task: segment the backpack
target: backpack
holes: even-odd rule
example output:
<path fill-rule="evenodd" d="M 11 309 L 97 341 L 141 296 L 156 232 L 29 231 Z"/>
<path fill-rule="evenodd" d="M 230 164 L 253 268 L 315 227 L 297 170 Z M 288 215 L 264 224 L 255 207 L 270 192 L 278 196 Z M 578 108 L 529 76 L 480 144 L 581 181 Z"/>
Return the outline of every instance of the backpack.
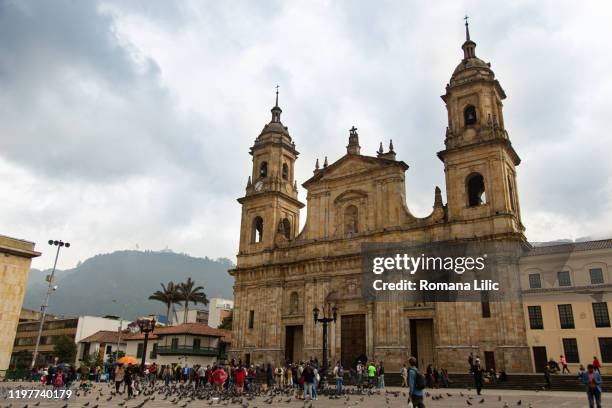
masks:
<path fill-rule="evenodd" d="M 342 367 L 340 367 L 342 366 L 338 367 L 337 373 L 338 377 L 343 377 L 344 375 L 344 371 Z"/>
<path fill-rule="evenodd" d="M 410 369 L 415 371 L 415 379 L 414 388 L 417 390 L 423 390 L 425 387 L 425 379 L 424 375 L 415 368 Z"/>

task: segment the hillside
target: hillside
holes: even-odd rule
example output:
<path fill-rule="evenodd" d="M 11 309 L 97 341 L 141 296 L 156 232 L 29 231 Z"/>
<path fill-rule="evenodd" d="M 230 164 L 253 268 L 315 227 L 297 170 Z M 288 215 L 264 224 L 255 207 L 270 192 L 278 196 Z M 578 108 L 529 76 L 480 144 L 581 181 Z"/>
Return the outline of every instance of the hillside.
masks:
<path fill-rule="evenodd" d="M 165 314 L 165 308 L 161 303 L 148 300 L 149 295 L 160 288 L 160 282 L 176 281 L 181 282 L 190 277 L 199 285 L 203 286 L 208 298 L 219 296 L 232 299 L 233 278 L 226 271 L 234 265 L 227 259 L 194 258 L 188 255 L 164 251 L 159 252 L 130 250 L 97 255 L 81 263 L 75 268 L 56 272 L 56 284 L 58 288 L 52 295 L 48 313 L 63 315 L 114 315 L 130 318 L 151 313 Z M 23 307 L 39 310 L 47 287 L 43 277 L 50 272 L 31 269 Z"/>

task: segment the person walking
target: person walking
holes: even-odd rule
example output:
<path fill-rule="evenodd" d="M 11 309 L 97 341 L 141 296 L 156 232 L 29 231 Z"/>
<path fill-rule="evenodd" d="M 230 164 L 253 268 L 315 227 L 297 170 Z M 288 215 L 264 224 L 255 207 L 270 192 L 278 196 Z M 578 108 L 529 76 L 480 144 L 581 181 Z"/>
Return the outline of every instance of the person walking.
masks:
<path fill-rule="evenodd" d="M 120 390 L 120 384 L 124 382 L 125 372 L 125 370 L 122 364 L 118 364 L 115 369 L 114 373 L 115 383 L 115 389 L 116 393 L 120 393 L 119 388 Z"/>
<path fill-rule="evenodd" d="M 314 381 L 314 372 L 312 367 L 310 363 L 306 363 L 306 365 L 303 370 L 302 375 L 304 382 L 304 400 L 308 399 L 307 398 L 312 400 L 313 398 L 312 390 Z"/>
<path fill-rule="evenodd" d="M 124 379 L 125 386 L 127 389 L 128 395 L 128 399 L 134 398 L 133 397 L 133 385 L 132 387 L 133 377 L 132 367 L 133 366 L 129 365 L 128 366 L 125 370 Z"/>
<path fill-rule="evenodd" d="M 569 371 L 568 364 L 566 359 L 562 354 L 560 357 L 560 363 L 562 367 L 562 374 L 563 374 L 567 371 L 568 374 L 570 374 L 570 369 Z"/>
<path fill-rule="evenodd" d="M 163 370 L 162 374 L 165 386 L 169 386 L 170 383 L 172 378 L 172 370 L 170 366 L 168 364 Z"/>
<path fill-rule="evenodd" d="M 416 367 L 417 362 L 415 357 L 410 357 L 409 360 L 408 378 L 409 396 L 409 401 L 412 402 L 414 408 L 425 408 L 424 402 L 424 397 L 425 379 L 422 373 L 419 372 L 417 366 Z"/>
<path fill-rule="evenodd" d="M 593 364 L 588 364 L 586 372 L 582 376 L 582 380 L 586 387 L 587 397 L 590 408 L 594 408 L 596 403 L 597 408 L 602 408 L 601 398 L 602 388 L 601 389 L 602 380 L 600 372 L 595 371 Z"/>
<path fill-rule="evenodd" d="M 601 370 L 601 364 L 597 357 L 598 356 L 594 356 L 593 358 L 593 362 L 592 364 L 594 368 L 594 370 L 600 373 L 601 373 L 600 368 Z"/>
<path fill-rule="evenodd" d="M 363 385 L 363 381 L 364 367 L 361 361 L 358 361 L 356 368 L 357 384 L 357 386 L 361 387 Z"/>
<path fill-rule="evenodd" d="M 339 396 L 342 392 L 343 382 L 343 377 L 344 373 L 343 368 L 339 360 L 337 362 L 333 370 L 333 372 L 336 384 L 336 392 Z"/>
<path fill-rule="evenodd" d="M 551 375 L 550 368 L 547 366 L 545 366 L 544 370 L 544 374 L 546 385 L 546 389 L 550 390 L 552 385 L 551 382 Z"/>
<path fill-rule="evenodd" d="M 369 384 L 371 387 L 374 386 L 376 374 L 376 368 L 374 364 L 375 363 L 370 362 L 367 368 Z"/>
<path fill-rule="evenodd" d="M 247 372 L 245 368 L 240 365 L 234 374 L 235 382 L 235 387 L 236 395 L 238 396 L 242 396 L 244 389 L 244 381 L 247 374 Z"/>
<path fill-rule="evenodd" d="M 400 375 L 402 379 L 401 387 L 407 387 L 408 385 L 407 378 L 408 380 L 408 370 L 405 363 L 404 363 L 400 369 Z"/>
<path fill-rule="evenodd" d="M 318 398 L 318 392 L 317 388 L 320 381 L 320 376 L 319 374 L 317 365 L 318 365 L 318 361 L 316 365 L 314 363 L 313 366 L 313 386 L 312 390 L 313 400 L 317 400 Z"/>
<path fill-rule="evenodd" d="M 473 371 L 474 382 L 477 393 L 477 395 L 481 395 L 481 391 L 483 387 L 484 377 L 483 379 L 484 373 L 484 372 L 478 361 L 477 361 L 473 367 L 472 373 Z"/>
<path fill-rule="evenodd" d="M 385 371 L 383 361 L 381 361 L 379 362 L 378 373 L 378 388 L 380 389 L 384 389 L 385 387 L 384 377 Z"/>
<path fill-rule="evenodd" d="M 293 386 L 293 379 L 292 366 L 293 365 L 289 364 L 286 370 L 286 383 L 291 389 Z"/>

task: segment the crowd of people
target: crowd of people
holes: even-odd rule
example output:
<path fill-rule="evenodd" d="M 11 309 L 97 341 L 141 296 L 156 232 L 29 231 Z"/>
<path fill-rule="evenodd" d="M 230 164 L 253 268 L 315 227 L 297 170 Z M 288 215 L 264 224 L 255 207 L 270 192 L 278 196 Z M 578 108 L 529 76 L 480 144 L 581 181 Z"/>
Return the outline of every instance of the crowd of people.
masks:
<path fill-rule="evenodd" d="M 269 363 L 263 366 L 243 364 L 241 360 L 232 360 L 227 364 L 197 365 L 180 364 L 166 365 L 149 364 L 142 371 L 140 365 L 124 364 L 115 364 L 76 370 L 73 366 L 61 364 L 33 369 L 32 379 L 54 388 L 69 388 L 77 381 L 81 388 L 88 386 L 88 382 L 107 381 L 111 383 L 117 395 L 126 395 L 129 400 L 148 386 L 179 386 L 225 393 L 240 397 L 245 393 L 263 393 L 276 391 L 291 392 L 296 398 L 306 400 L 317 400 L 321 391 L 341 395 L 345 392 L 345 384 L 360 392 L 385 389 L 385 367 L 383 361 L 358 361 L 347 370 L 338 360 L 326 372 L 315 357 L 309 360 L 295 363 L 290 362 L 276 367 Z M 428 365 L 425 370 L 419 370 L 416 359 L 412 357 L 400 368 L 401 386 L 407 388 L 410 401 L 415 408 L 424 408 L 424 389 L 448 388 L 450 383 L 448 370 Z M 585 386 L 590 407 L 601 407 L 601 363 L 596 359 L 585 368 L 581 365 L 577 376 Z M 472 376 L 477 394 L 481 395 L 484 385 L 507 381 L 505 370 L 484 369 L 479 357 L 470 353 L 468 360 L 469 372 Z M 545 376 L 550 388 L 550 373 L 569 372 L 566 360 L 560 355 L 560 367 L 552 359 L 546 367 Z"/>

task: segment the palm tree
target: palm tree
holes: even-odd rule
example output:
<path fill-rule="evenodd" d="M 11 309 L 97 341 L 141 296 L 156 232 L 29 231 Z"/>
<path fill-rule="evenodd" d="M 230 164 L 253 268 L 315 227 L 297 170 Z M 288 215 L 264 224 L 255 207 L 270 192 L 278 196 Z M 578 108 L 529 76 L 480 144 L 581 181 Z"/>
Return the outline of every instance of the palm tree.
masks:
<path fill-rule="evenodd" d="M 166 285 L 160 283 L 162 289 L 155 292 L 148 298 L 151 300 L 156 300 L 161 302 L 165 304 L 167 308 L 167 317 L 170 322 L 170 312 L 173 305 L 178 303 L 182 300 L 181 296 L 179 292 L 179 285 L 175 284 L 175 283 L 171 281 Z"/>
<path fill-rule="evenodd" d="M 181 299 L 184 303 L 184 323 L 187 323 L 187 317 L 189 309 L 189 302 L 193 303 L 194 305 L 200 303 L 207 306 L 209 302 L 204 291 L 204 287 L 200 286 L 195 286 L 195 282 L 189 277 L 187 281 L 179 284 L 178 289 Z"/>

